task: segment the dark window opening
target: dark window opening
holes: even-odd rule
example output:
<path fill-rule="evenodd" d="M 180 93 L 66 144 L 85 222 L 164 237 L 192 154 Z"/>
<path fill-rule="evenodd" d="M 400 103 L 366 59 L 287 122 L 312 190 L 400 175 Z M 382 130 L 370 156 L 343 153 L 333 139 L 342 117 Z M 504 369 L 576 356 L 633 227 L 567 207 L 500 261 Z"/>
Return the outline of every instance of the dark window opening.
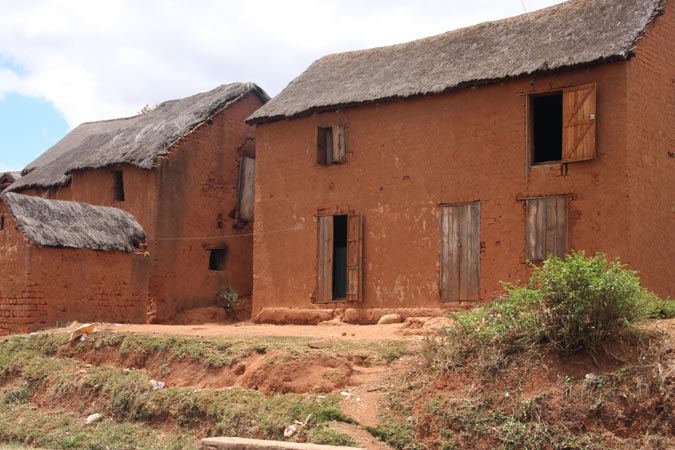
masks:
<path fill-rule="evenodd" d="M 4 228 L 4 215 L 0 215 L 0 230 L 3 230 Z"/>
<path fill-rule="evenodd" d="M 225 262 L 227 250 L 223 248 L 221 249 L 211 249 L 209 259 L 209 270 L 216 271 L 223 271 L 225 268 Z"/>
<path fill-rule="evenodd" d="M 347 215 L 335 215 L 333 222 L 333 278 L 333 282 L 332 291 L 334 300 L 343 299 L 347 298 L 347 242 L 348 224 Z"/>
<path fill-rule="evenodd" d="M 319 127 L 317 134 L 317 164 L 328 165 L 333 164 L 333 131 L 331 127 Z"/>
<path fill-rule="evenodd" d="M 116 201 L 124 201 L 125 199 L 123 172 L 121 171 L 113 171 L 113 199 Z"/>
<path fill-rule="evenodd" d="M 562 161 L 563 129 L 563 93 L 558 93 L 551 95 L 532 96 L 532 124 L 533 160 L 534 164 L 549 162 Z"/>

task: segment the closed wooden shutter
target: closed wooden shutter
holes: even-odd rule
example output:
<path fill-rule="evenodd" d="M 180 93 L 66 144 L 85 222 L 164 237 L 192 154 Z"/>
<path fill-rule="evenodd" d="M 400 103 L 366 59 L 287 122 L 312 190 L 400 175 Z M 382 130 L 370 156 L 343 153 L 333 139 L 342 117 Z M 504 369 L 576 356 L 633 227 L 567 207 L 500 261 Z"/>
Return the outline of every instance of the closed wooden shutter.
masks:
<path fill-rule="evenodd" d="M 316 301 L 320 303 L 328 303 L 332 301 L 333 293 L 333 216 L 321 216 L 318 218 L 317 269 L 317 296 Z"/>
<path fill-rule="evenodd" d="M 552 197 L 536 198 L 526 200 L 527 215 L 526 220 L 526 258 L 531 261 L 542 261 L 551 255 L 560 257 L 564 256 L 567 250 L 567 196 L 553 196 Z"/>
<path fill-rule="evenodd" d="M 568 162 L 581 161 L 595 158 L 596 150 L 596 84 L 590 84 L 571 88 L 563 89 L 563 139 L 562 162 Z"/>
<path fill-rule="evenodd" d="M 480 295 L 480 204 L 475 202 L 470 204 L 445 206 L 441 208 L 441 264 L 440 284 L 441 300 L 445 302 L 469 300 L 478 300 Z"/>
<path fill-rule="evenodd" d="M 255 159 L 248 157 L 242 157 L 240 165 L 239 194 L 239 204 L 238 219 L 246 221 L 252 221 L 254 218 L 254 197 L 255 175 Z"/>
<path fill-rule="evenodd" d="M 333 152 L 332 163 L 342 163 L 346 162 L 346 126 L 334 126 L 332 132 L 333 137 L 333 141 L 332 148 Z"/>
<path fill-rule="evenodd" d="M 347 244 L 347 300 L 351 302 L 357 302 L 362 301 L 362 280 L 363 226 L 362 216 L 358 214 L 348 214 Z"/>

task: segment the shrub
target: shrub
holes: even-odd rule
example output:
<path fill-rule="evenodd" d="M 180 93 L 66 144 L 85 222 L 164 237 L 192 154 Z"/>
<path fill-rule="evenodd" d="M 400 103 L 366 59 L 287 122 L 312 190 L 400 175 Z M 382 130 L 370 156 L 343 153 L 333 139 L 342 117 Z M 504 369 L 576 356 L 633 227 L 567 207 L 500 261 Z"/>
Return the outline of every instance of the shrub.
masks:
<path fill-rule="evenodd" d="M 588 258 L 581 252 L 571 254 L 564 258 L 550 257 L 540 267 L 536 267 L 526 287 L 504 283 L 505 294 L 480 308 L 452 315 L 457 325 L 448 330 L 441 344 L 436 341 L 429 341 L 434 347 L 429 350 L 430 363 L 447 368 L 461 365 L 467 356 L 472 355 L 481 364 L 481 373 L 487 376 L 495 374 L 505 365 L 508 354 L 547 341 L 552 343 L 563 352 L 586 350 L 595 356 L 603 341 L 623 331 L 646 316 L 668 316 L 675 313 L 675 302 L 663 302 L 642 288 L 635 272 L 627 269 L 617 260 L 608 260 L 602 253 Z"/>
<path fill-rule="evenodd" d="M 601 254 L 588 258 L 581 252 L 571 254 L 563 259 L 554 257 L 545 261 L 541 268 L 536 269 L 530 280 L 530 284 L 536 287 L 540 293 L 543 307 L 539 318 L 548 338 L 563 351 L 570 352 L 584 349 L 594 354 L 602 341 L 641 319 L 645 300 L 650 294 L 641 287 L 639 279 L 634 271 L 629 270 L 616 259 L 611 261 Z"/>
<path fill-rule="evenodd" d="M 216 299 L 216 304 L 219 306 L 224 308 L 227 312 L 231 311 L 234 306 L 236 306 L 239 301 L 239 297 L 237 292 L 230 285 L 228 287 L 222 290 L 217 294 Z"/>

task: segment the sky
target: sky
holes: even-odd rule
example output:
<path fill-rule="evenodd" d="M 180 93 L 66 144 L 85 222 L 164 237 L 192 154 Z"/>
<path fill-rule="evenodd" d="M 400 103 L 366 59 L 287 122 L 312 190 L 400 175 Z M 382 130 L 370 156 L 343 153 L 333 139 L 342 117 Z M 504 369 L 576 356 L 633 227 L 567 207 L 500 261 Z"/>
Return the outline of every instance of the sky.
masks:
<path fill-rule="evenodd" d="M 258 0 L 254 1 L 206 0 L 0 0 L 0 163 L 0 172 L 21 169 L 82 122 L 135 115 L 143 106 L 210 90 L 224 83 L 253 81 L 274 96 L 319 57 L 332 53 L 401 43 L 482 22 L 521 14 L 555 4 L 562 0 L 399 0 Z"/>

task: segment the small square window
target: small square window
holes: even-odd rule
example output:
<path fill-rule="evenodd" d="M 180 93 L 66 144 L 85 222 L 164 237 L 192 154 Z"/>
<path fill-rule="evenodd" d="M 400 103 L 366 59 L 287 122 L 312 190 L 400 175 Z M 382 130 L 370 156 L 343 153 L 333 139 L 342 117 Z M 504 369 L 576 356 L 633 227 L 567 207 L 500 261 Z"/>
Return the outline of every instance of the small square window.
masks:
<path fill-rule="evenodd" d="M 209 259 L 209 270 L 214 271 L 221 271 L 225 270 L 225 262 L 227 251 L 224 247 L 219 249 L 211 249 Z"/>
<path fill-rule="evenodd" d="M 346 142 L 346 126 L 334 126 L 332 127 L 319 127 L 317 130 L 317 152 L 316 163 L 323 165 L 342 164 L 346 162 L 347 145 Z"/>

